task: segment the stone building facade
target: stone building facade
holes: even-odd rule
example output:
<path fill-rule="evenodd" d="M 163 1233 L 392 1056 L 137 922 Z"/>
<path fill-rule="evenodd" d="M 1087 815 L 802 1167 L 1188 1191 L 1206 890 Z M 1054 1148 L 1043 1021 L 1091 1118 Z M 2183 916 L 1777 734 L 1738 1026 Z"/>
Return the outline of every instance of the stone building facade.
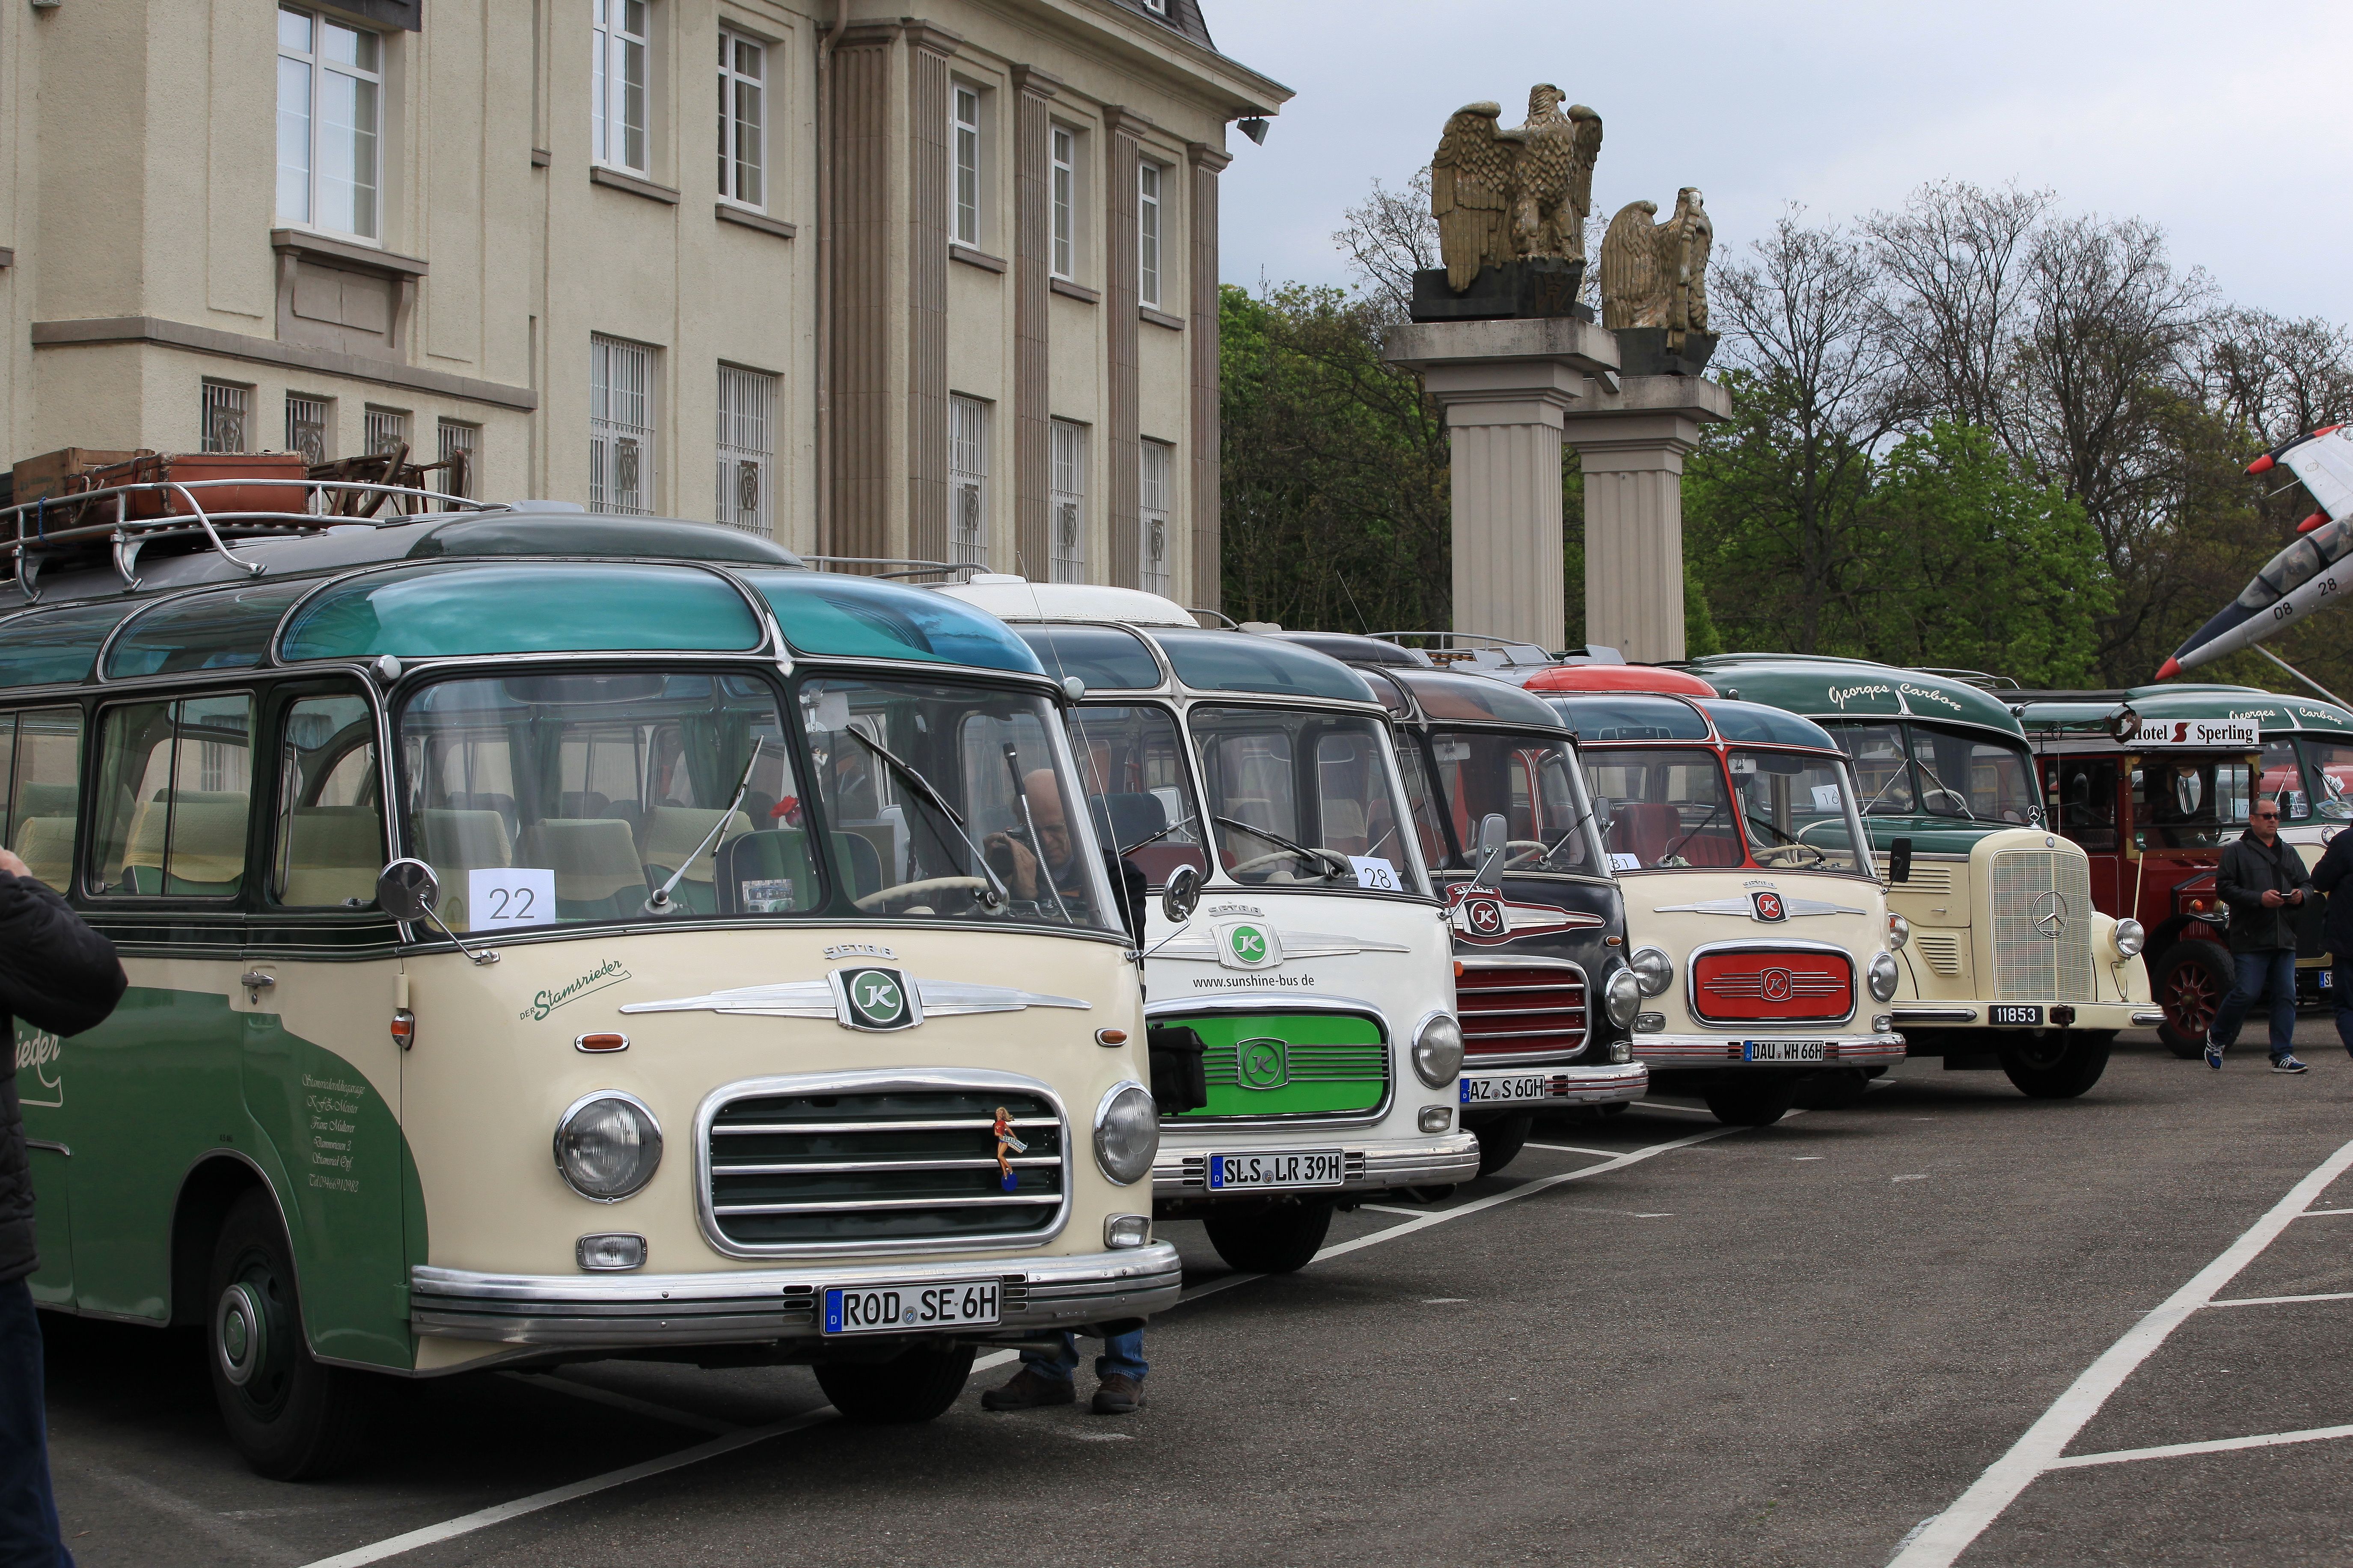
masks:
<path fill-rule="evenodd" d="M 477 496 L 547 498 L 750 527 L 807 553 L 969 562 L 1031 575 L 1159 587 L 1189 604 L 1218 602 L 1217 206 L 1229 122 L 1276 111 L 1288 91 L 1216 51 L 1194 0 L 937 0 L 925 16 L 881 16 L 854 0 L 32 0 L 0 11 L 0 302 L 7 326 L 0 416 L 15 459 L 61 447 L 285 450 L 343 458 L 403 440 L 422 461 L 466 451 Z"/>

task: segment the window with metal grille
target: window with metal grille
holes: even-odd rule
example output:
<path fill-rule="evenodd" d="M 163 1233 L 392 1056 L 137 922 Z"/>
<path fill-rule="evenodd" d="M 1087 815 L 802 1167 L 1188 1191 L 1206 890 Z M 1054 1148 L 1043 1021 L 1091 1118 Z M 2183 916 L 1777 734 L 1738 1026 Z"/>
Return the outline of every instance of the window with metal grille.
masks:
<path fill-rule="evenodd" d="M 1138 215 L 1138 295 L 1141 304 L 1157 308 L 1161 298 L 1161 198 L 1162 171 L 1159 165 L 1146 162 L 1139 164 Z"/>
<path fill-rule="evenodd" d="M 364 411 L 364 437 L 367 454 L 373 456 L 399 452 L 405 455 L 409 444 L 409 414 L 405 411 L 369 406 Z"/>
<path fill-rule="evenodd" d="M 655 351 L 649 346 L 601 336 L 591 337 L 591 446 L 590 509 L 628 514 L 649 513 L 654 488 L 653 362 Z"/>
<path fill-rule="evenodd" d="M 444 419 L 438 423 L 438 459 L 444 465 L 438 482 L 429 487 L 448 495 L 474 498 L 478 496 L 476 467 L 480 426 Z"/>
<path fill-rule="evenodd" d="M 383 42 L 379 36 L 292 6 L 278 12 L 278 215 L 280 221 L 375 239 L 378 236 L 378 151 L 381 134 Z"/>
<path fill-rule="evenodd" d="M 1076 132 L 1056 125 L 1050 132 L 1051 274 L 1070 279 L 1075 277 Z"/>
<path fill-rule="evenodd" d="M 598 163 L 640 174 L 648 170 L 648 65 L 649 25 L 648 0 L 590 0 L 593 10 L 592 157 Z"/>
<path fill-rule="evenodd" d="M 316 465 L 328 460 L 328 430 L 332 401 L 290 394 L 286 396 L 284 450 L 301 454 L 306 464 Z"/>
<path fill-rule="evenodd" d="M 200 447 L 205 452 L 241 453 L 247 450 L 252 386 L 206 380 L 202 383 Z"/>
<path fill-rule="evenodd" d="M 980 96 L 977 89 L 957 83 L 953 87 L 954 147 L 954 233 L 956 242 L 976 247 L 981 244 L 980 201 Z"/>
<path fill-rule="evenodd" d="M 715 518 L 721 523 L 763 536 L 772 533 L 770 500 L 773 457 L 772 414 L 776 379 L 776 375 L 722 363 L 718 369 Z"/>
<path fill-rule="evenodd" d="M 1050 425 L 1050 581 L 1067 583 L 1085 583 L 1087 427 L 1076 422 L 1056 419 Z"/>
<path fill-rule="evenodd" d="M 1166 595 L 1170 589 L 1170 498 L 1173 447 L 1167 443 L 1145 437 L 1141 444 L 1140 483 L 1140 586 L 1148 591 Z"/>
<path fill-rule="evenodd" d="M 989 405 L 981 400 L 957 395 L 951 398 L 950 446 L 950 560 L 955 563 L 986 566 L 988 561 L 988 509 L 987 500 Z"/>
<path fill-rule="evenodd" d="M 723 198 L 755 208 L 765 205 L 765 45 L 722 28 L 719 38 L 718 190 Z"/>

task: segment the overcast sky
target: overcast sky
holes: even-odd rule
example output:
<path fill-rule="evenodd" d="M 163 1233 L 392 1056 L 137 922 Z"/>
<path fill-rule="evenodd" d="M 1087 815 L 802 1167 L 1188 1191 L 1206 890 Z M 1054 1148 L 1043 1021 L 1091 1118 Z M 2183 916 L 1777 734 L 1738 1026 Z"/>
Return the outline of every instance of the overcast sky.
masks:
<path fill-rule="evenodd" d="M 1594 183 L 1596 216 L 1646 197 L 1669 211 L 1680 184 L 1704 189 L 1721 256 L 1762 233 L 1788 201 L 1840 219 L 1899 203 L 1912 187 L 1939 176 L 2052 188 L 2069 209 L 2144 216 L 2163 225 L 2178 264 L 2202 266 L 2234 303 L 2353 323 L 2353 5 L 1984 0 L 1968 6 L 1704 0 L 1603 5 L 1528 0 L 1203 0 L 1219 49 L 1295 90 L 1261 149 L 1236 134 L 1222 195 L 1222 270 L 1227 282 L 1348 280 L 1329 237 L 1374 177 L 1399 185 L 1430 157 L 1447 113 L 1468 100 L 1494 99 L 1518 124 L 1531 84 L 1548 79 L 1602 114 L 1606 133 Z"/>

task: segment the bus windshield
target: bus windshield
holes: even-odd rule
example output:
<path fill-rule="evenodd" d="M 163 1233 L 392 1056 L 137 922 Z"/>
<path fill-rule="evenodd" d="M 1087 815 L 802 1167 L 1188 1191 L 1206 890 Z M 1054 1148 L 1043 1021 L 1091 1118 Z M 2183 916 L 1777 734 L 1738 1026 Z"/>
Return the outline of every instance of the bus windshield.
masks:
<path fill-rule="evenodd" d="M 2211 847 L 2231 841 L 2243 830 L 2256 783 L 2255 767 L 2245 759 L 2158 755 L 2147 756 L 2131 774 L 2135 846 L 2140 848 Z"/>
<path fill-rule="evenodd" d="M 1162 887 L 1177 866 L 1187 865 L 1207 875 L 1203 829 L 1174 715 L 1156 704 L 1082 706 L 1071 717 L 1072 742 L 1090 800 L 1096 834 L 1107 849 L 1138 868 L 1151 887 Z"/>
<path fill-rule="evenodd" d="M 1575 753 L 1567 741 L 1545 735 L 1515 735 L 1486 730 L 1435 731 L 1429 738 L 1438 791 L 1416 800 L 1417 814 L 1430 819 L 1422 823 L 1424 845 L 1438 847 L 1432 860 L 1442 869 L 1476 870 L 1478 825 L 1488 814 L 1502 814 L 1508 824 L 1504 869 L 1515 872 L 1561 872 L 1606 876 L 1608 865 Z M 1437 819 L 1441 812 L 1451 832 L 1442 831 Z"/>
<path fill-rule="evenodd" d="M 1757 864 L 1779 869 L 1858 872 L 1863 869 L 1856 847 L 1865 842 L 1855 807 L 1852 782 L 1844 760 L 1831 755 L 1734 748 L 1727 758 L 1752 858 Z"/>
<path fill-rule="evenodd" d="M 1208 794 L 1206 805 L 1222 866 L 1235 880 L 1252 886 L 1299 885 L 1324 890 L 1426 891 L 1401 832 L 1405 817 L 1389 769 L 1390 735 L 1380 721 L 1366 715 L 1282 709 L 1198 705 L 1190 710 L 1189 721 Z"/>
<path fill-rule="evenodd" d="M 1593 749 L 1584 752 L 1587 774 L 1604 821 L 1605 846 L 1612 868 L 1621 871 L 1701 867 L 1737 868 L 1746 862 L 1718 753 L 1704 746 L 1660 746 L 1624 750 Z"/>
<path fill-rule="evenodd" d="M 2040 821 L 2034 773 L 2023 747 L 1986 735 L 1974 735 L 1914 721 L 1831 721 L 1822 722 L 1852 760 L 1863 816 L 1925 815 L 1991 824 L 2027 825 Z"/>

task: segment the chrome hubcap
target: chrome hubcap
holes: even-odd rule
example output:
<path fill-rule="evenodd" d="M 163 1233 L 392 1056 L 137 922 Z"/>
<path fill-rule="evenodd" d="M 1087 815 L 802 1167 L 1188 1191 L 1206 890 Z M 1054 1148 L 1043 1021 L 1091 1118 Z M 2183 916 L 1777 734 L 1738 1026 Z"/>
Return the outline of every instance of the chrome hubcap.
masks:
<path fill-rule="evenodd" d="M 267 1356 L 268 1319 L 264 1305 L 251 1285 L 240 1281 L 226 1289 L 214 1314 L 216 1353 L 224 1375 L 232 1385 L 244 1386 L 253 1376 Z"/>

